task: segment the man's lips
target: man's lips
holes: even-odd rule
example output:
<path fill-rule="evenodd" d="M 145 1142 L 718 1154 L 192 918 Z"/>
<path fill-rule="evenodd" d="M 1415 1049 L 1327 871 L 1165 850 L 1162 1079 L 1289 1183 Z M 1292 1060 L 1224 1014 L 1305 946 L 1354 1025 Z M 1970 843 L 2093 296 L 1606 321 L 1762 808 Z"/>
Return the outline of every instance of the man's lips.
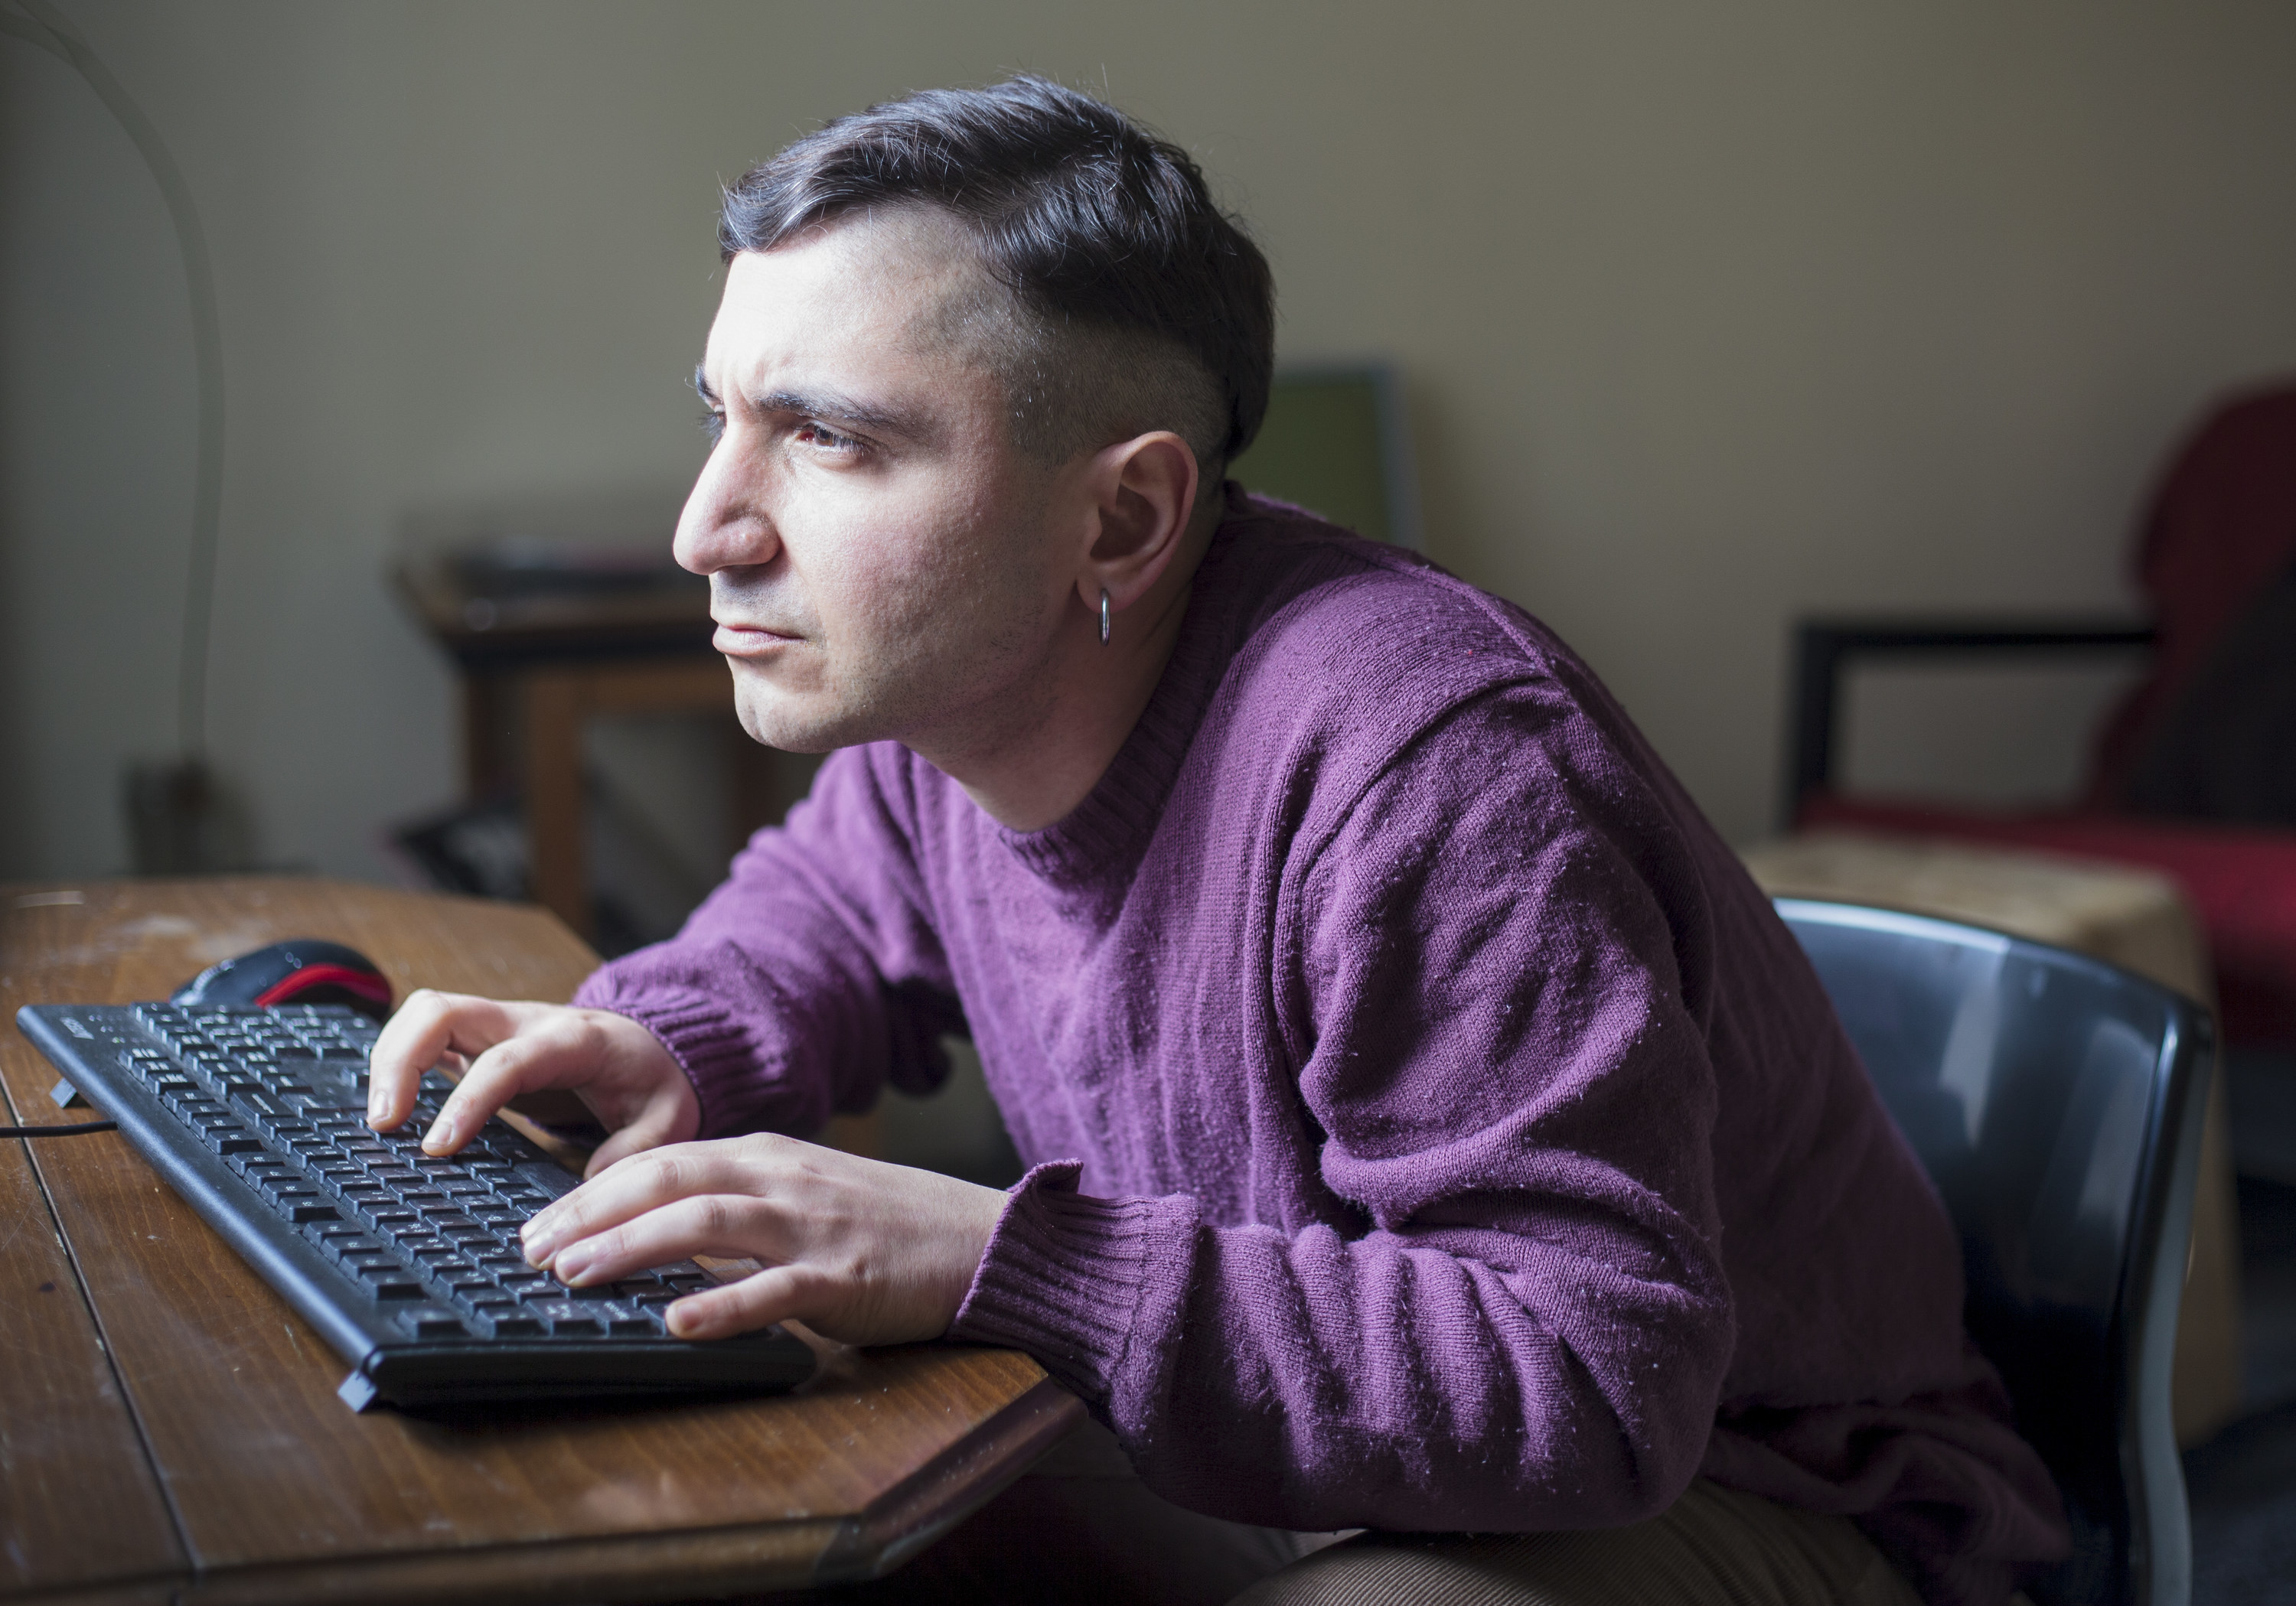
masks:
<path fill-rule="evenodd" d="M 780 632 L 758 625 L 720 622 L 713 635 L 713 647 L 722 654 L 730 657 L 750 657 L 769 652 L 801 639 L 794 634 Z"/>

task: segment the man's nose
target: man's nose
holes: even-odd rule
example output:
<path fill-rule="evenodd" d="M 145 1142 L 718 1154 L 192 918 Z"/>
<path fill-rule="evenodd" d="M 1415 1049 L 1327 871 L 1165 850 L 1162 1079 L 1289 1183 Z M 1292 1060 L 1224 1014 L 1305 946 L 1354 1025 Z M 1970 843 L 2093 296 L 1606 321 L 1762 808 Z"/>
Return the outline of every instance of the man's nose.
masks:
<path fill-rule="evenodd" d="M 778 535 L 767 506 L 764 486 L 744 466 L 729 442 L 721 442 L 705 464 L 681 516 L 673 545 L 674 558 L 684 569 L 705 576 L 728 569 L 762 566 L 771 562 L 779 551 Z"/>

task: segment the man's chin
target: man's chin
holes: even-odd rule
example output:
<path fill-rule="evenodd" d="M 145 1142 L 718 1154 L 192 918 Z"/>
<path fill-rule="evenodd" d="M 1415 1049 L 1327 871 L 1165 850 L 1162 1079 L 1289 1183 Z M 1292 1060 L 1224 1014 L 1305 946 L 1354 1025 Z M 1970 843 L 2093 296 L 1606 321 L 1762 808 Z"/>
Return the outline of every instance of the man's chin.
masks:
<path fill-rule="evenodd" d="M 735 695 L 736 713 L 743 730 L 754 742 L 778 750 L 798 754 L 820 754 L 873 739 L 871 734 L 854 730 L 855 722 L 841 710 L 806 706 L 806 701 L 772 691 L 759 692 L 742 684 L 737 674 Z"/>

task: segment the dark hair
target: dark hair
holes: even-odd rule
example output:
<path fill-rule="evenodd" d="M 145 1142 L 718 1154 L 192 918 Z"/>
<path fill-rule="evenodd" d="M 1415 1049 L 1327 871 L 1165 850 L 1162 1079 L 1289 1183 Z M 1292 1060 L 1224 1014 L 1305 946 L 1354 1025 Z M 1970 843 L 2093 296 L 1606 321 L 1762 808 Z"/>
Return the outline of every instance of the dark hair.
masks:
<path fill-rule="evenodd" d="M 1015 384 L 1015 415 L 1044 442 L 1058 435 L 1063 457 L 1086 442 L 1072 439 L 1080 423 L 1177 428 L 1171 417 L 1126 418 L 1125 408 L 1181 406 L 1171 384 L 1140 383 L 1144 346 L 1184 355 L 1203 372 L 1180 389 L 1209 404 L 1201 378 L 1217 384 L 1225 410 L 1180 430 L 1198 451 L 1230 462 L 1256 436 L 1267 406 L 1274 341 L 1273 282 L 1267 263 L 1237 219 L 1220 211 L 1191 157 L 1102 102 L 1039 78 L 1022 75 L 984 89 L 925 91 L 833 120 L 743 175 L 724 195 L 718 239 L 725 256 L 769 250 L 804 229 L 867 207 L 920 201 L 946 210 L 974 236 L 988 274 L 1007 290 L 1040 343 L 1072 348 L 1048 366 L 1040 352 Z"/>

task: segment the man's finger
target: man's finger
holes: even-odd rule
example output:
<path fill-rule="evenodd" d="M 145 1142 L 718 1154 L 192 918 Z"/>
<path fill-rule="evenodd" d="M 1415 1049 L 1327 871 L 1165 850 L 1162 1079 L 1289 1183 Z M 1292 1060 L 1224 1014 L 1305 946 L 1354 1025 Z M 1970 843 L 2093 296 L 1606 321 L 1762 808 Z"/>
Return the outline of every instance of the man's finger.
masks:
<path fill-rule="evenodd" d="M 679 1199 L 602 1230 L 565 1242 L 545 1258 L 529 1247 L 529 1261 L 545 1264 L 569 1286 L 590 1286 L 701 1254 L 750 1256 L 781 1261 L 790 1247 L 786 1225 L 778 1208 L 758 1198 L 723 1193 L 705 1193 Z"/>
<path fill-rule="evenodd" d="M 595 1150 L 585 1170 L 585 1179 L 595 1179 L 619 1161 L 675 1141 L 682 1113 L 681 1105 L 673 1098 L 661 1098 L 650 1102 L 641 1115 L 615 1133 Z"/>
<path fill-rule="evenodd" d="M 670 1306 L 666 1315 L 673 1336 L 695 1340 L 727 1338 L 791 1318 L 804 1320 L 816 1313 L 833 1291 L 827 1276 L 803 1265 L 770 1266 L 741 1280 L 690 1295 Z"/>
<path fill-rule="evenodd" d="M 410 996 L 380 1034 L 370 1056 L 369 1123 L 378 1130 L 390 1130 L 403 1123 L 412 1108 L 422 1074 L 449 1051 L 476 1055 L 516 1028 L 508 1011 L 493 1001 L 422 989 Z"/>
<path fill-rule="evenodd" d="M 597 1170 L 597 1175 L 531 1217 L 522 1230 L 528 1257 L 539 1266 L 556 1249 L 690 1196 L 717 1194 L 767 1195 L 775 1186 L 773 1156 L 782 1145 L 769 1143 L 762 1162 L 756 1152 L 761 1138 L 755 1136 L 738 1142 L 720 1141 L 679 1143 L 619 1159 Z"/>
<path fill-rule="evenodd" d="M 476 1054 L 422 1140 L 425 1152 L 448 1155 L 462 1147 L 497 1110 L 521 1094 L 562 1085 L 587 1067 L 581 1044 L 559 1028 L 546 1028 L 522 1035 L 507 1035 Z"/>

